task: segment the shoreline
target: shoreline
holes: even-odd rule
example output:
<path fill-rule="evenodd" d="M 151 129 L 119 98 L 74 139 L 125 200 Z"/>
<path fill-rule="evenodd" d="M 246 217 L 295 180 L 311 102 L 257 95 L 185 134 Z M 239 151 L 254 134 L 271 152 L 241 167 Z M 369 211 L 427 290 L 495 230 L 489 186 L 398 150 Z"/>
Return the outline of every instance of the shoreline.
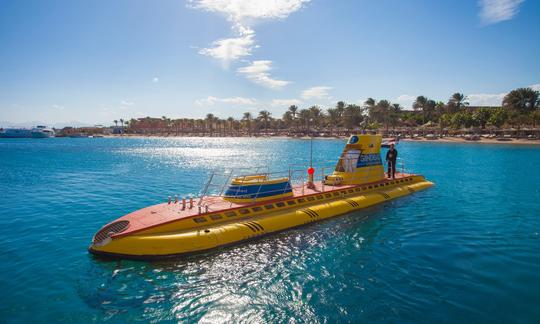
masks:
<path fill-rule="evenodd" d="M 449 137 L 445 138 L 429 139 L 421 138 L 411 139 L 409 138 L 405 139 L 401 139 L 400 141 L 408 142 L 431 143 L 452 143 L 481 144 L 499 144 L 522 145 L 540 145 L 540 140 L 518 139 L 508 139 L 502 140 L 481 138 L 477 140 L 467 140 L 463 138 L 458 138 Z"/>
<path fill-rule="evenodd" d="M 400 139 L 400 141 L 407 142 L 430 143 L 455 143 L 478 144 L 499 144 L 522 145 L 540 145 L 540 140 L 520 139 L 516 139 L 514 138 L 502 140 L 484 138 L 480 138 L 477 140 L 466 140 L 465 138 L 457 137 L 450 137 L 431 139 L 421 138 L 419 137 L 414 139 L 410 138 Z M 172 136 L 150 135 L 136 135 L 127 134 L 123 135 L 105 135 L 104 138 L 120 138 L 124 137 L 129 138 L 139 138 L 143 139 L 148 138 L 220 138 L 243 138 L 266 139 L 272 138 L 281 139 L 297 139 L 308 140 L 311 138 L 307 136 L 301 137 L 294 137 L 279 135 L 281 136 L 204 136 Z M 348 136 L 335 136 L 331 137 L 312 137 L 316 140 L 334 140 L 339 139 L 343 140 L 348 138 Z"/>

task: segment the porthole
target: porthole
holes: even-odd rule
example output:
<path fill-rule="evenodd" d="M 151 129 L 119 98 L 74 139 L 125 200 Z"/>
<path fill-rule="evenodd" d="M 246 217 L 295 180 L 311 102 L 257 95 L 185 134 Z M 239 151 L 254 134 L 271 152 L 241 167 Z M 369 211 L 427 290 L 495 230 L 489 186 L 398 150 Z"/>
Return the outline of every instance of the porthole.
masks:
<path fill-rule="evenodd" d="M 236 212 L 230 211 L 232 212 L 227 212 L 226 211 L 225 216 L 229 217 L 233 217 L 237 215 Z"/>
<path fill-rule="evenodd" d="M 265 208 L 269 210 L 269 209 L 273 209 L 274 207 L 274 205 L 272 204 L 267 204 L 269 205 L 265 205 Z"/>
<path fill-rule="evenodd" d="M 326 198 L 330 198 L 332 195 L 329 193 L 328 193 L 324 195 Z"/>
<path fill-rule="evenodd" d="M 286 204 L 290 205 L 294 205 L 297 203 L 293 200 L 291 200 L 286 202 L 288 203 Z"/>
<path fill-rule="evenodd" d="M 335 196 L 339 196 L 340 195 L 339 192 L 334 192 L 333 195 Z"/>
<path fill-rule="evenodd" d="M 278 207 L 282 207 L 285 206 L 285 203 L 283 202 L 280 202 L 276 203 L 277 208 Z"/>
<path fill-rule="evenodd" d="M 204 217 L 197 217 L 192 219 L 197 223 L 207 222 L 206 221 L 208 220 Z"/>
<path fill-rule="evenodd" d="M 316 199 L 312 196 L 308 197 L 307 196 L 307 200 L 309 201 L 313 201 Z"/>
<path fill-rule="evenodd" d="M 218 214 L 214 214 L 216 215 L 210 215 L 209 217 L 213 220 L 218 220 L 222 219 L 222 216 Z"/>
<path fill-rule="evenodd" d="M 304 203 L 305 201 L 305 199 L 303 198 L 301 198 L 297 200 L 299 204 L 300 203 Z"/>
<path fill-rule="evenodd" d="M 347 192 L 349 193 L 353 193 L 355 191 L 353 189 L 349 189 Z"/>
<path fill-rule="evenodd" d="M 263 210 L 263 208 L 259 206 L 255 207 L 254 206 L 251 210 L 254 212 L 259 212 Z"/>
<path fill-rule="evenodd" d="M 323 199 L 323 196 L 322 195 L 318 195 L 316 196 L 317 200 Z"/>
<path fill-rule="evenodd" d="M 247 209 L 240 209 L 239 212 L 241 214 L 248 214 L 251 212 Z"/>

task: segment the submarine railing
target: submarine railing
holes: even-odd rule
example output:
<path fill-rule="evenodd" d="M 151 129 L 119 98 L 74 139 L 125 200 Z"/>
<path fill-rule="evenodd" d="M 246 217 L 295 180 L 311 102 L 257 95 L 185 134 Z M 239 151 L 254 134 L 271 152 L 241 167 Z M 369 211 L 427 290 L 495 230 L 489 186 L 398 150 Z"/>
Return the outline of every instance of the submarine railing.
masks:
<path fill-rule="evenodd" d="M 298 165 L 290 164 L 288 170 L 282 171 L 269 172 L 268 166 L 251 168 L 239 168 L 222 172 L 222 176 L 218 176 L 219 172 L 214 171 L 210 174 L 209 179 L 199 197 L 199 206 L 210 206 L 214 204 L 211 200 L 205 201 L 204 197 L 222 196 L 226 189 L 230 184 L 231 179 L 236 178 L 245 179 L 251 176 L 259 175 L 263 175 L 267 178 L 287 177 L 290 182 L 290 186 L 293 191 L 297 190 L 301 190 L 303 195 L 306 188 L 306 173 L 307 167 L 304 165 Z M 314 165 L 313 168 L 321 170 L 315 174 L 315 181 L 320 174 L 320 186 L 319 190 L 323 192 L 327 191 L 327 187 L 335 187 L 339 184 L 328 184 L 324 181 L 327 175 L 331 175 L 337 166 L 330 166 L 323 162 L 322 165 Z M 396 171 L 398 171 L 398 175 L 413 174 L 411 167 L 412 163 L 405 164 L 405 160 L 399 157 L 396 166 Z M 372 173 L 369 172 L 363 175 L 355 174 L 351 180 L 356 181 L 366 182 Z M 264 191 L 265 194 L 272 193 L 286 193 L 287 187 L 283 189 L 279 189 L 271 191 Z M 262 185 L 258 187 L 257 193 L 252 197 L 254 202 L 260 197 Z M 242 174 L 238 173 L 239 170 L 250 170 L 255 171 Z M 213 183 L 221 178 L 224 183 Z M 216 188 L 214 196 L 211 193 L 213 188 Z M 345 166 L 338 161 L 338 165 Z M 388 167 L 384 163 L 382 167 Z M 343 157 L 338 160 L 345 160 Z M 229 206 L 232 206 L 232 201 Z M 262 170 L 267 172 L 260 172 Z"/>

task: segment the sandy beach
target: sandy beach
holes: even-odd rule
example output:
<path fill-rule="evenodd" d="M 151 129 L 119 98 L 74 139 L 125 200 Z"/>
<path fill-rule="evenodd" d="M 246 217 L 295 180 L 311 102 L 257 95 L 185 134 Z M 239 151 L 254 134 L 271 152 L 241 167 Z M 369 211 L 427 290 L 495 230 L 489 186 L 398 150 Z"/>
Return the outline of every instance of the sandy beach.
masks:
<path fill-rule="evenodd" d="M 448 137 L 444 138 L 432 139 L 421 138 L 411 139 L 409 138 L 405 139 L 401 139 L 400 141 L 414 142 L 437 143 L 458 143 L 481 144 L 504 144 L 527 145 L 540 145 L 540 140 L 518 139 L 510 138 L 502 140 L 495 139 L 491 138 L 481 138 L 477 140 L 467 140 L 463 138 L 455 137 Z"/>
<path fill-rule="evenodd" d="M 480 144 L 495 144 L 528 145 L 540 145 L 540 140 L 507 138 L 503 139 L 485 138 L 480 138 L 477 140 L 466 140 L 465 138 L 457 137 L 450 137 L 431 139 L 427 139 L 422 137 L 418 137 L 414 139 L 408 138 L 399 140 L 401 141 L 408 142 L 437 143 L 457 143 Z M 154 135 L 126 134 L 122 135 L 106 135 L 103 137 L 118 137 L 141 138 L 176 138 L 211 137 L 209 136 L 182 136 L 170 135 L 172 136 Z M 251 136 L 251 138 L 263 139 L 268 138 L 297 139 L 302 139 L 307 140 L 311 137 L 298 137 L 276 136 Z M 313 137 L 317 140 L 345 139 L 349 137 L 339 136 L 341 137 Z M 217 138 L 229 138 L 240 137 L 244 138 L 249 136 L 227 136 L 223 137 L 215 136 L 211 136 Z"/>

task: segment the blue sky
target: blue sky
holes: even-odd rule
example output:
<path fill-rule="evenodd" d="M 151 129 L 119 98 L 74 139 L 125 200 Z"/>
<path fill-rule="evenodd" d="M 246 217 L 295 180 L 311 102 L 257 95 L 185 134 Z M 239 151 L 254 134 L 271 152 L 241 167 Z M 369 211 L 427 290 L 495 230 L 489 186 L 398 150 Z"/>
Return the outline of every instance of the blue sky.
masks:
<path fill-rule="evenodd" d="M 113 119 L 150 116 L 187 117 L 203 117 L 210 112 L 224 118 L 231 116 L 239 118 L 244 111 L 255 113 L 265 108 L 280 117 L 291 103 L 303 108 L 315 104 L 327 109 L 339 100 L 359 104 L 366 98 L 387 99 L 409 107 L 414 97 L 421 94 L 444 102 L 455 91 L 466 93 L 472 104 L 498 104 L 505 93 L 514 88 L 528 86 L 540 89 L 540 2 L 529 0 L 457 0 L 451 1 L 415 0 L 362 0 L 352 1 L 318 0 L 280 0 L 270 1 L 236 0 L 151 1 L 139 0 L 59 1 L 5 0 L 0 3 L 0 121 L 5 124 L 39 121 L 51 124 L 77 121 L 92 124 L 111 124 Z"/>

